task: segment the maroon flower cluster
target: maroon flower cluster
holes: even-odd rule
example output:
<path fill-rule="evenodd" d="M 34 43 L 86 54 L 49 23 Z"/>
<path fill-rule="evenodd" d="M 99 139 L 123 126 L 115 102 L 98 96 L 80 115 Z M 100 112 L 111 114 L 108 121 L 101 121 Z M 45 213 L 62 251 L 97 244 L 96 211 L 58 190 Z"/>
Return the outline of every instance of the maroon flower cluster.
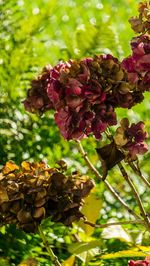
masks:
<path fill-rule="evenodd" d="M 41 75 L 39 75 L 37 79 L 31 81 L 31 89 L 29 89 L 27 93 L 27 97 L 25 101 L 24 100 L 25 109 L 29 112 L 40 112 L 38 113 L 44 112 L 47 110 L 51 109 L 53 106 L 50 100 L 47 95 L 47 87 L 49 83 L 50 79 L 50 75 L 49 74 L 51 70 L 51 66 L 44 67 Z"/>
<path fill-rule="evenodd" d="M 138 97 L 138 92 L 135 92 L 135 85 L 128 82 L 127 77 L 126 70 L 123 69 L 117 59 L 110 55 L 102 55 L 91 58 L 87 58 L 80 61 L 75 61 L 71 60 L 67 62 L 58 64 L 53 68 L 49 67 L 45 68 L 40 76 L 32 82 L 32 87 L 28 92 L 27 98 L 24 102 L 26 110 L 33 112 L 40 111 L 44 112 L 45 111 L 52 108 L 56 111 L 55 116 L 55 120 L 62 134 L 65 139 L 79 139 L 92 133 L 97 139 L 101 139 L 101 134 L 105 131 L 108 126 L 114 125 L 117 123 L 115 109 L 117 107 L 131 108 L 135 104 L 144 98 Z"/>
<path fill-rule="evenodd" d="M 108 92 L 112 89 L 112 82 L 113 81 L 109 82 L 108 77 L 109 72 L 109 77 L 113 79 L 114 83 L 118 80 L 118 72 L 120 72 L 120 67 L 117 60 L 111 56 L 107 55 L 93 58 L 88 58 L 84 60 L 78 61 L 69 61 L 70 67 L 64 70 L 60 69 L 59 76 L 53 78 L 47 90 L 48 95 L 54 106 L 56 111 L 55 116 L 55 120 L 64 138 L 69 139 L 79 139 L 92 133 L 94 134 L 97 139 L 101 139 L 101 133 L 105 131 L 108 126 L 116 124 L 116 115 L 114 111 L 114 108 L 110 101 L 107 100 L 107 96 Z M 123 71 L 121 74 L 123 78 Z"/>
<path fill-rule="evenodd" d="M 129 128 L 129 123 L 128 119 L 124 118 L 126 119 L 122 119 L 121 124 L 120 122 L 121 126 L 116 130 L 116 133 L 114 139 L 115 142 L 117 146 L 124 150 L 126 153 L 127 151 L 127 157 L 131 159 L 131 160 L 135 160 L 137 154 L 143 154 L 147 152 L 148 151 L 148 147 L 146 143 L 144 142 L 148 135 L 144 128 L 144 123 L 142 122 L 141 121 L 136 124 L 133 123 Z"/>
<path fill-rule="evenodd" d="M 142 99 L 142 93 L 145 91 L 150 91 L 150 37 L 146 35 L 142 35 L 132 39 L 131 45 L 132 51 L 132 55 L 127 58 L 123 60 L 122 65 L 124 68 L 128 73 L 128 79 L 130 83 L 135 84 L 136 84 L 136 92 L 140 94 L 139 95 Z"/>
<path fill-rule="evenodd" d="M 146 260 L 141 260 L 135 261 L 131 260 L 128 265 L 129 266 L 150 266 L 150 260 L 147 258 L 144 259 Z"/>

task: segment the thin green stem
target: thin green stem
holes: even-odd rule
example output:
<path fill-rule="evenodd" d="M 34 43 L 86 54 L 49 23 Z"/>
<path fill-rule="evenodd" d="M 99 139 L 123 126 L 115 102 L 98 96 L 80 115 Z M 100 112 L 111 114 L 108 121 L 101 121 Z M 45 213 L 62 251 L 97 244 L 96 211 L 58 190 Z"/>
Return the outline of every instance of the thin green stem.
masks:
<path fill-rule="evenodd" d="M 108 189 L 116 200 L 120 202 L 129 213 L 135 217 L 135 218 L 140 220 L 140 216 L 138 215 L 131 209 L 129 207 L 124 201 L 117 193 L 105 178 L 105 181 L 103 178 L 91 162 L 88 157 L 86 152 L 85 152 L 83 147 L 80 141 L 78 140 L 76 140 L 77 144 L 78 144 L 78 148 L 81 154 L 88 166 L 90 170 L 94 173 L 98 180 L 103 181 Z"/>
<path fill-rule="evenodd" d="M 55 255 L 50 247 L 46 238 L 44 234 L 41 226 L 39 224 L 38 228 L 39 234 L 47 251 L 51 259 L 52 263 L 56 266 L 61 266 L 61 264 L 58 260 L 57 256 Z"/>
<path fill-rule="evenodd" d="M 141 214 L 145 222 L 145 225 L 147 225 L 147 227 L 150 231 L 150 221 L 147 214 L 146 213 L 142 203 L 141 199 L 135 186 L 133 182 L 128 175 L 125 169 L 121 163 L 118 163 L 119 168 L 122 174 L 122 175 L 129 185 L 132 190 L 138 205 L 141 212 Z"/>
<path fill-rule="evenodd" d="M 87 224 L 92 227 L 97 228 L 105 228 L 111 226 L 119 225 L 134 224 L 142 224 L 146 225 L 145 224 L 144 220 L 127 221 L 115 222 L 103 224 L 95 224 L 85 219 L 84 220 L 83 222 L 86 224 Z"/>
<path fill-rule="evenodd" d="M 143 181 L 150 189 L 150 184 L 148 180 L 143 176 L 139 168 L 135 166 L 136 165 L 132 162 L 129 162 L 129 164 L 132 169 Z"/>

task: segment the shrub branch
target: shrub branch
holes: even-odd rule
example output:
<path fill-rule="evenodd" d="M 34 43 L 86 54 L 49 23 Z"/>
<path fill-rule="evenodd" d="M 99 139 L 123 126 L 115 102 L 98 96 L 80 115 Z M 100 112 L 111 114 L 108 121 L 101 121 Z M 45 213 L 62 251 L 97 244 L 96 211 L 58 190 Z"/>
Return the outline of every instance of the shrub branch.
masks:
<path fill-rule="evenodd" d="M 146 227 L 150 230 L 150 221 L 147 214 L 146 213 L 141 200 L 138 192 L 133 182 L 128 175 L 125 169 L 121 163 L 118 163 L 118 165 L 122 175 L 130 187 L 133 192 L 134 195 L 138 205 L 141 212 L 141 214 L 145 222 Z"/>
<path fill-rule="evenodd" d="M 125 209 L 132 215 L 137 219 L 140 220 L 140 216 L 138 215 L 131 209 L 129 207 L 124 201 L 117 193 L 105 178 L 105 181 L 100 174 L 91 162 L 88 157 L 87 153 L 85 152 L 81 142 L 78 140 L 76 140 L 76 142 L 78 146 L 78 148 L 81 154 L 89 168 L 94 174 L 97 178 L 98 180 L 103 181 L 108 189 L 116 200 L 120 202 L 122 206 L 124 206 Z"/>

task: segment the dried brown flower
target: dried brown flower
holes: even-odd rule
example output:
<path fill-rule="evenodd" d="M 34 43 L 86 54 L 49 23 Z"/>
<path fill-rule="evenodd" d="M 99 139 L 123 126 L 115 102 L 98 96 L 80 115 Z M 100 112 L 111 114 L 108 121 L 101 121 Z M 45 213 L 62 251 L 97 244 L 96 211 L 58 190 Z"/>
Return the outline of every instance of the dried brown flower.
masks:
<path fill-rule="evenodd" d="M 13 223 L 27 232 L 34 232 L 43 219 L 50 216 L 53 221 L 64 223 L 66 225 L 71 225 L 73 221 L 78 220 L 83 216 L 79 209 L 83 203 L 83 198 L 87 196 L 94 185 L 92 181 L 86 176 L 82 176 L 78 173 L 70 175 L 66 175 L 65 171 L 66 169 L 66 164 L 62 160 L 56 164 L 59 166 L 56 168 L 49 168 L 45 162 L 36 163 L 22 162 L 21 166 L 19 167 L 12 162 L 7 162 L 1 171 L 0 176 L 0 225 Z"/>
<path fill-rule="evenodd" d="M 130 23 L 133 30 L 137 33 L 143 33 L 148 32 L 146 33 L 150 34 L 150 1 L 147 1 L 139 3 L 139 7 L 138 9 L 139 13 L 139 17 L 131 17 L 129 20 Z"/>

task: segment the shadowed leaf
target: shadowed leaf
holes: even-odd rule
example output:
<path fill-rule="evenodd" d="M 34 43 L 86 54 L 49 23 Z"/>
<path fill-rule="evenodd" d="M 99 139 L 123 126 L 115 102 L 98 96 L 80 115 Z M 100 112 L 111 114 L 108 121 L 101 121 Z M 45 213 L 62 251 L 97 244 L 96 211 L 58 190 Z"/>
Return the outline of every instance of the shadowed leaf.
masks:
<path fill-rule="evenodd" d="M 117 149 L 116 144 L 113 142 L 111 142 L 111 143 L 101 148 L 97 148 L 96 150 L 98 154 L 102 164 L 103 172 L 105 178 L 107 175 L 107 171 L 114 167 L 115 165 L 124 159 L 124 155 L 121 151 Z"/>

